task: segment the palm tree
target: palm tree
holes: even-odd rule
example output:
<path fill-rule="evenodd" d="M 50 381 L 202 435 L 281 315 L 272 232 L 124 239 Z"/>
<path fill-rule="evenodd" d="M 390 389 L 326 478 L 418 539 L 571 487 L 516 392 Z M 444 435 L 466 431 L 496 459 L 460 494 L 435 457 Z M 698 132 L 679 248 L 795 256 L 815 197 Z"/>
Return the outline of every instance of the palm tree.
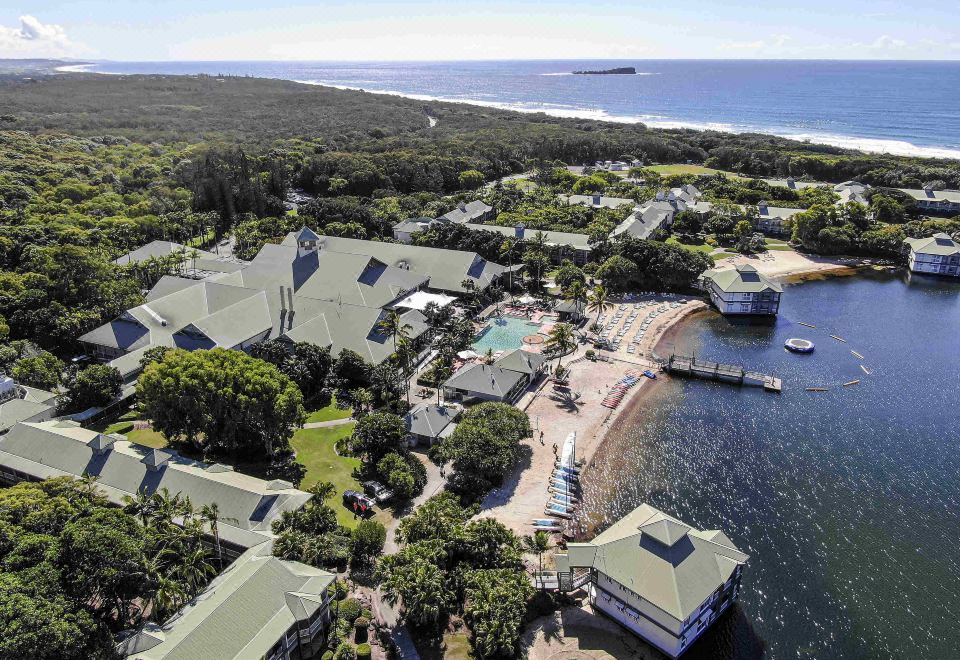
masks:
<path fill-rule="evenodd" d="M 597 324 L 599 324 L 599 317 L 604 311 L 613 306 L 609 299 L 609 294 L 606 288 L 602 285 L 597 285 L 588 297 L 588 311 L 597 311 Z"/>
<path fill-rule="evenodd" d="M 142 525 L 147 527 L 155 512 L 155 502 L 152 496 L 143 491 L 138 491 L 135 497 L 127 495 L 122 496 L 122 502 L 126 513 L 139 517 Z"/>
<path fill-rule="evenodd" d="M 513 289 L 512 282 L 513 267 L 512 258 L 512 251 L 516 244 L 515 240 L 511 238 L 507 238 L 502 242 L 500 249 L 500 256 L 507 256 L 509 269 L 508 272 L 509 292 L 511 301 L 513 300 L 512 289 Z"/>
<path fill-rule="evenodd" d="M 194 248 L 192 248 L 189 255 L 192 261 L 192 268 L 195 272 L 196 268 L 196 261 L 198 257 L 199 259 L 200 253 Z"/>
<path fill-rule="evenodd" d="M 391 310 L 378 324 L 380 331 L 392 336 L 393 340 L 394 351 L 396 354 L 398 338 L 409 336 L 409 332 L 413 328 L 409 325 L 404 323 L 401 317 L 395 310 Z"/>
<path fill-rule="evenodd" d="M 201 592 L 208 582 L 217 572 L 216 568 L 209 563 L 207 552 L 199 545 L 184 554 L 176 572 L 177 578 L 188 587 L 190 596 L 195 597 Z"/>
<path fill-rule="evenodd" d="M 162 575 L 155 577 L 158 585 L 152 600 L 152 606 L 151 618 L 157 621 L 161 621 L 166 618 L 166 614 L 178 610 L 181 604 L 186 598 L 187 594 L 180 582 L 177 579 Z"/>
<path fill-rule="evenodd" d="M 538 573 L 542 574 L 542 558 L 543 554 L 550 550 L 552 546 L 550 542 L 550 537 L 548 533 L 543 531 L 537 531 L 531 536 L 527 535 L 522 538 L 522 544 L 525 551 L 532 554 L 536 554 L 538 558 Z"/>
<path fill-rule="evenodd" d="M 223 517 L 217 503 L 213 503 L 208 505 L 203 505 L 199 511 L 200 518 L 206 524 L 214 538 L 218 564 L 219 568 L 223 567 L 221 542 L 219 532 L 219 521 L 222 520 L 230 522 L 236 522 L 236 519 Z"/>
<path fill-rule="evenodd" d="M 565 297 L 573 303 L 578 313 L 582 315 L 583 311 L 588 300 L 588 297 L 586 289 L 583 283 L 579 280 L 574 280 L 568 287 L 565 293 Z"/>
<path fill-rule="evenodd" d="M 322 482 L 322 481 L 314 484 L 307 489 L 307 492 L 311 494 L 319 504 L 324 501 L 336 493 L 336 487 L 331 482 Z"/>
<path fill-rule="evenodd" d="M 565 323 L 560 323 L 555 325 L 549 334 L 544 346 L 558 353 L 558 361 L 557 366 L 560 366 L 563 354 L 567 353 L 575 347 L 573 327 L 569 324 Z"/>
<path fill-rule="evenodd" d="M 355 389 L 350 392 L 350 398 L 353 404 L 354 410 L 359 413 L 358 418 L 364 415 L 369 411 L 374 399 L 373 395 L 368 389 L 360 387 Z"/>

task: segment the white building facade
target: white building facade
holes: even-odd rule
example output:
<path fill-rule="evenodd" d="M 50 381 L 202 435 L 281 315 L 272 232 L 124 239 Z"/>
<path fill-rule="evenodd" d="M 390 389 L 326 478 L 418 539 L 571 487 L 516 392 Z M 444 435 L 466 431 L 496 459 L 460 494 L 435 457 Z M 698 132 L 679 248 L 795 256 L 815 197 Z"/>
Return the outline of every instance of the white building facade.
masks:
<path fill-rule="evenodd" d="M 777 315 L 783 287 L 760 274 L 752 265 L 743 264 L 730 269 L 715 269 L 706 271 L 702 277 L 702 286 L 712 302 L 721 313 L 728 315 Z"/>
<path fill-rule="evenodd" d="M 939 233 L 929 238 L 909 239 L 905 241 L 910 248 L 908 263 L 910 270 L 914 272 L 955 277 L 960 277 L 960 245 L 945 233 Z"/>

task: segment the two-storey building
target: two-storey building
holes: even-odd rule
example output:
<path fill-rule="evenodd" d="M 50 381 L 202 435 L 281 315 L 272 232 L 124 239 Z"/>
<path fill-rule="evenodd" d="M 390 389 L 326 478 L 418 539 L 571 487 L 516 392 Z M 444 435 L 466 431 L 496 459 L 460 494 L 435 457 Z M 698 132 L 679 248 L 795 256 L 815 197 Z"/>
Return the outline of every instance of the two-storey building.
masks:
<path fill-rule="evenodd" d="M 960 277 L 960 245 L 945 233 L 938 233 L 928 238 L 908 238 L 905 242 L 909 247 L 909 269 L 915 272 Z"/>
<path fill-rule="evenodd" d="M 721 530 L 697 530 L 651 506 L 643 504 L 588 543 L 569 543 L 566 554 L 555 557 L 562 584 L 586 585 L 593 608 L 611 618 L 630 631 L 673 658 L 681 656 L 739 596 L 742 571 L 748 559 Z"/>
<path fill-rule="evenodd" d="M 707 270 L 701 277 L 702 287 L 709 296 L 712 302 L 721 313 L 732 315 L 774 315 L 778 313 L 782 287 L 757 271 L 752 265 L 742 264 L 732 268 Z"/>

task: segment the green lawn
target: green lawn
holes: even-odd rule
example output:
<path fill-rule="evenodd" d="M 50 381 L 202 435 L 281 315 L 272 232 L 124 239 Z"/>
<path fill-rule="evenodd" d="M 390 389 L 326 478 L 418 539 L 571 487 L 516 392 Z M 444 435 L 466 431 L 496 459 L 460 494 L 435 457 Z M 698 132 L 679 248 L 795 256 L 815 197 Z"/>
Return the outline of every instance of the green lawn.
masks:
<path fill-rule="evenodd" d="M 664 176 L 668 176 L 682 174 L 707 175 L 713 175 L 719 173 L 723 174 L 730 178 L 737 179 L 746 179 L 731 172 L 723 171 L 705 167 L 700 165 L 690 164 L 672 164 L 668 165 L 658 165 L 650 166 L 645 168 L 656 172 Z"/>
<path fill-rule="evenodd" d="M 776 239 L 768 238 L 764 240 L 768 249 L 768 250 L 789 251 L 793 250 L 786 241 Z"/>
<path fill-rule="evenodd" d="M 463 633 L 446 633 L 443 639 L 445 660 L 472 660 L 474 657 L 471 651 L 470 642 L 468 636 Z"/>
<path fill-rule="evenodd" d="M 349 418 L 352 414 L 352 409 L 341 409 L 337 407 L 335 396 L 329 405 L 320 409 L 308 412 L 307 423 L 335 420 Z"/>
<path fill-rule="evenodd" d="M 341 497 L 344 490 L 362 490 L 360 483 L 352 477 L 353 470 L 361 465 L 360 459 L 338 456 L 334 448 L 336 441 L 351 434 L 354 427 L 352 423 L 332 427 L 298 430 L 292 439 L 292 446 L 296 452 L 298 461 L 306 468 L 306 473 L 299 488 L 305 489 L 317 482 L 324 481 L 332 483 L 336 489 L 336 494 L 329 502 L 336 512 L 340 523 L 351 528 L 356 525 L 352 511 L 343 506 Z"/>
<path fill-rule="evenodd" d="M 715 247 L 705 243 L 701 244 L 687 244 L 681 243 L 675 236 L 671 236 L 667 239 L 666 243 L 677 245 L 693 251 L 701 252 L 708 254 L 713 251 Z"/>
<path fill-rule="evenodd" d="M 149 429 L 133 430 L 133 422 L 125 420 L 121 420 L 113 423 L 100 430 L 104 433 L 110 434 L 114 433 L 124 435 L 131 442 L 154 448 L 161 448 L 167 446 L 167 440 L 163 435 L 156 431 Z"/>

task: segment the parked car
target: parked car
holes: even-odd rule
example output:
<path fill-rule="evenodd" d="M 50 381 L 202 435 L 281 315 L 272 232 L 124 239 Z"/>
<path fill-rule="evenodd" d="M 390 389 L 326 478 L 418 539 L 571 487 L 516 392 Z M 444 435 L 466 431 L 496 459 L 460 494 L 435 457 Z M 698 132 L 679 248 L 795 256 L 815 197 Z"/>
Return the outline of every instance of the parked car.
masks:
<path fill-rule="evenodd" d="M 389 500 L 394 496 L 394 492 L 378 481 L 367 481 L 362 483 L 365 493 L 375 499 L 378 504 Z"/>
<path fill-rule="evenodd" d="M 343 498 L 344 502 L 349 508 L 353 508 L 355 511 L 360 510 L 365 510 L 372 511 L 372 510 L 376 503 L 373 499 L 357 491 L 352 490 L 348 490 L 343 493 Z"/>

